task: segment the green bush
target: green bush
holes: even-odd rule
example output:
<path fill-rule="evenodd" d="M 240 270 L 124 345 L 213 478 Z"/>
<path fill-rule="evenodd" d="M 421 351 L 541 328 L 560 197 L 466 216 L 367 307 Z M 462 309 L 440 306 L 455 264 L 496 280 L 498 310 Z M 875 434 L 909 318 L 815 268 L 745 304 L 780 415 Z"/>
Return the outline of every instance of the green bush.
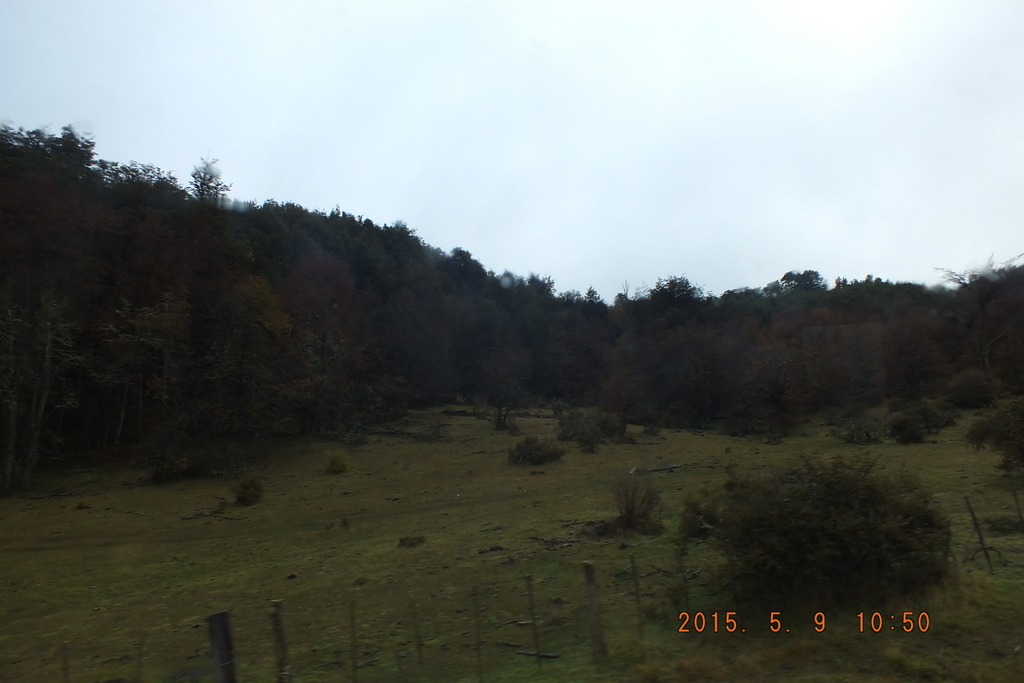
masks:
<path fill-rule="evenodd" d="M 925 432 L 923 424 L 915 416 L 902 413 L 891 413 L 887 419 L 886 430 L 889 435 L 896 441 L 903 444 L 914 443 L 923 443 Z"/>
<path fill-rule="evenodd" d="M 329 454 L 327 464 L 326 473 L 331 475 L 338 474 L 342 474 L 347 472 L 349 468 L 349 461 L 347 456 L 341 452 L 337 452 Z"/>
<path fill-rule="evenodd" d="M 959 373 L 951 378 L 946 390 L 946 395 L 951 404 L 959 408 L 974 409 L 990 405 L 993 401 L 995 394 L 995 390 L 992 383 L 981 370 L 968 370 Z"/>
<path fill-rule="evenodd" d="M 955 412 L 947 405 L 925 399 L 904 407 L 904 412 L 912 416 L 919 421 L 928 434 L 937 434 L 944 428 L 955 425 Z"/>
<path fill-rule="evenodd" d="M 599 430 L 605 437 L 612 438 L 621 438 L 626 434 L 627 422 L 620 416 L 615 414 L 599 410 L 590 411 Z"/>
<path fill-rule="evenodd" d="M 887 477 L 877 472 L 875 460 L 805 459 L 799 465 L 762 475 L 739 475 L 731 467 L 722 491 L 686 501 L 676 544 L 683 556 L 690 541 L 705 539 L 725 557 L 715 576 L 723 587 L 731 587 L 738 599 L 759 606 L 852 606 L 908 596 L 945 578 L 950 547 L 950 523 L 937 512 L 918 480 L 905 473 Z"/>
<path fill-rule="evenodd" d="M 947 406 L 928 400 L 909 402 L 894 402 L 890 406 L 894 411 L 887 417 L 886 428 L 887 433 L 899 443 L 923 443 L 926 434 L 936 434 L 944 428 L 955 424 L 955 412 Z"/>
<path fill-rule="evenodd" d="M 968 441 L 979 450 L 987 444 L 1002 455 L 1002 459 L 998 467 L 1008 472 L 1018 471 L 1024 469 L 1024 396 L 1001 402 L 996 409 L 972 424 L 966 435 Z"/>
<path fill-rule="evenodd" d="M 253 478 L 248 478 L 237 483 L 233 490 L 236 497 L 236 503 L 241 505 L 248 506 L 258 503 L 262 498 L 264 491 L 264 485 L 259 479 Z"/>
<path fill-rule="evenodd" d="M 573 408 L 563 412 L 559 419 L 558 439 L 564 441 L 576 441 L 585 452 L 594 452 L 603 440 L 603 435 L 596 421 L 585 409 Z"/>
<path fill-rule="evenodd" d="M 926 399 L 914 401 L 892 400 L 889 405 L 890 413 L 887 419 L 887 425 L 894 424 L 896 429 L 890 429 L 890 435 L 898 441 L 906 443 L 923 441 L 925 434 L 936 434 L 944 428 L 955 424 L 956 411 L 947 404 Z"/>
<path fill-rule="evenodd" d="M 644 533 L 660 533 L 664 528 L 660 518 L 660 492 L 649 475 L 633 475 L 622 473 L 613 481 L 612 490 L 619 515 L 614 524 L 617 528 Z"/>
<path fill-rule="evenodd" d="M 527 436 L 521 440 L 513 447 L 509 449 L 508 463 L 512 465 L 538 465 L 561 460 L 565 452 L 562 448 L 547 440 L 541 440 L 534 436 Z"/>
<path fill-rule="evenodd" d="M 830 430 L 830 434 L 840 439 L 846 443 L 859 444 L 881 443 L 884 430 L 882 424 L 877 420 L 862 415 L 842 420 Z"/>

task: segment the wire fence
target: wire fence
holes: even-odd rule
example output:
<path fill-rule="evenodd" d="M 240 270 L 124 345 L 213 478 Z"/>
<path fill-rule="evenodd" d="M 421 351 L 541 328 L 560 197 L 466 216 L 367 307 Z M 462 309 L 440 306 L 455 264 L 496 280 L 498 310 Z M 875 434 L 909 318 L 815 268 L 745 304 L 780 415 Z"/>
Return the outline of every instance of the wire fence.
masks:
<path fill-rule="evenodd" d="M 564 608 L 529 576 L 501 581 L 495 575 L 480 584 L 420 596 L 399 583 L 382 588 L 392 596 L 385 607 L 357 587 L 331 596 L 309 595 L 279 602 L 257 597 L 230 610 L 172 622 L 128 623 L 112 630 L 87 632 L 66 640 L 54 632 L 54 649 L 48 653 L 12 651 L 14 636 L 1 640 L 0 682 L 15 681 L 139 681 L 234 681 L 285 681 L 295 679 L 344 681 L 488 680 L 494 672 L 519 671 L 517 661 L 540 667 L 549 659 L 570 660 L 574 665 L 602 660 L 607 654 L 605 628 L 618 638 L 644 641 L 645 611 L 642 603 L 655 601 L 652 576 L 670 573 L 645 561 L 655 571 L 641 572 L 631 554 L 628 572 L 599 570 L 605 580 L 599 590 L 593 565 L 580 571 L 580 599 Z M 1024 517 L 1017 492 L 1009 491 L 964 497 L 963 509 L 954 525 L 954 557 L 991 573 L 1022 567 Z M 601 616 L 602 602 L 611 607 L 611 619 Z M 166 652 L 177 653 L 173 663 L 160 658 Z M 978 500 L 989 515 L 975 513 Z"/>
<path fill-rule="evenodd" d="M 180 681 L 291 680 L 296 677 L 356 681 L 399 680 L 485 680 L 486 673 L 516 658 L 542 665 L 543 660 L 564 658 L 599 661 L 608 653 L 605 647 L 592 651 L 588 641 L 602 638 L 599 598 L 592 563 L 582 574 L 588 598 L 579 622 L 590 624 L 590 631 L 579 636 L 571 652 L 566 651 L 563 630 L 558 653 L 546 645 L 554 628 L 570 620 L 537 610 L 538 600 L 549 601 L 535 589 L 533 575 L 462 589 L 441 601 L 405 592 L 406 606 L 399 615 L 381 613 L 357 591 L 312 605 L 280 600 L 263 601 L 173 624 L 147 624 L 144 629 L 129 625 L 112 632 L 94 632 L 72 641 L 59 641 L 52 652 L 35 658 L 10 652 L 7 664 L 22 664 L 23 675 L 0 675 L 0 680 L 83 681 Z M 488 608 L 491 602 L 509 598 L 519 598 L 521 614 L 498 614 Z M 160 650 L 187 653 L 172 670 L 150 652 L 158 642 Z M 621 594 L 614 597 L 636 601 L 638 620 L 640 594 Z M 629 584 L 640 586 L 638 574 Z"/>

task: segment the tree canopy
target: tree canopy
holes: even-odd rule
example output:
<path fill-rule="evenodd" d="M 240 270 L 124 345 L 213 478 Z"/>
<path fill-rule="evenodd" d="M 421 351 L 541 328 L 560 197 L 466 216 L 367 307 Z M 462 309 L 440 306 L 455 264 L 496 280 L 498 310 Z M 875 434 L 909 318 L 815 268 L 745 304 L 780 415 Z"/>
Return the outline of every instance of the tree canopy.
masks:
<path fill-rule="evenodd" d="M 1005 392 L 1024 393 L 1024 275 L 1016 263 L 951 279 L 949 287 L 839 278 L 830 289 L 816 270 L 789 271 L 767 286 L 712 295 L 682 274 L 663 277 L 652 288 L 618 294 L 610 306 L 593 290 L 559 292 L 550 276 L 491 271 L 461 247 L 446 253 L 427 244 L 404 222 L 382 225 L 339 209 L 326 213 L 275 201 L 243 206 L 222 201 L 230 189 L 211 159 L 198 163 L 187 187 L 156 166 L 96 160 L 93 141 L 66 127 L 56 134 L 0 126 L 0 491 L 27 485 L 36 466 L 101 448 L 161 447 L 196 439 L 338 432 L 416 405 L 488 397 L 500 412 L 536 400 L 598 406 L 633 421 L 700 426 L 720 419 L 738 430 L 777 430 L 803 411 L 833 405 L 940 393 L 965 372 L 978 371 Z"/>

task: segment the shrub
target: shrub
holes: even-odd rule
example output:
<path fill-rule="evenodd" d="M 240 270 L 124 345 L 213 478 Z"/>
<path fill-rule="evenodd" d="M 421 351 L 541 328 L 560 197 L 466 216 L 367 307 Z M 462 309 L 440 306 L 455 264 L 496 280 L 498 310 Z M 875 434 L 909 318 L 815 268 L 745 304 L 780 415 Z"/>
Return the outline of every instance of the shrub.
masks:
<path fill-rule="evenodd" d="M 627 422 L 619 415 L 599 410 L 594 410 L 591 414 L 599 430 L 605 437 L 612 438 L 621 438 L 626 434 Z"/>
<path fill-rule="evenodd" d="M 987 444 L 1002 455 L 1002 459 L 998 467 L 1008 472 L 1018 471 L 1024 469 L 1024 396 L 1005 401 L 999 404 L 995 410 L 972 424 L 967 433 L 966 439 L 979 450 Z"/>
<path fill-rule="evenodd" d="M 633 475 L 622 473 L 613 481 L 612 490 L 619 515 L 614 524 L 618 528 L 645 533 L 658 533 L 664 529 L 660 519 L 660 492 L 649 475 Z"/>
<path fill-rule="evenodd" d="M 943 428 L 955 424 L 954 412 L 947 407 L 928 400 L 922 400 L 906 403 L 897 403 L 892 405 L 899 410 L 890 414 L 887 420 L 887 433 L 899 443 L 920 443 L 924 441 L 925 433 L 936 434 Z"/>
<path fill-rule="evenodd" d="M 562 448 L 547 440 L 541 440 L 534 436 L 527 436 L 521 440 L 513 447 L 509 449 L 508 462 L 512 465 L 538 465 L 561 460 L 565 452 Z"/>
<path fill-rule="evenodd" d="M 946 427 L 955 425 L 955 412 L 947 405 L 927 400 L 921 400 L 904 407 L 904 412 L 918 420 L 928 434 L 936 434 Z"/>
<path fill-rule="evenodd" d="M 559 418 L 559 424 L 558 439 L 565 441 L 576 441 L 584 452 L 594 452 L 604 439 L 604 434 L 597 418 L 592 412 L 579 408 L 574 408 L 564 412 Z"/>
<path fill-rule="evenodd" d="M 893 413 L 888 417 L 886 429 L 888 434 L 899 443 L 922 443 L 924 440 L 924 427 L 920 420 L 911 415 L 903 413 Z"/>
<path fill-rule="evenodd" d="M 959 373 L 952 378 L 947 386 L 946 395 L 951 404 L 959 408 L 974 409 L 990 405 L 994 399 L 995 391 L 992 383 L 981 370 L 968 370 Z"/>
<path fill-rule="evenodd" d="M 349 461 L 347 456 L 343 453 L 333 453 L 328 456 L 328 461 L 326 471 L 327 474 L 342 474 L 348 471 L 349 467 Z"/>
<path fill-rule="evenodd" d="M 840 439 L 846 443 L 859 444 L 881 443 L 884 431 L 882 424 L 877 420 L 862 415 L 842 420 L 830 430 L 830 434 Z"/>
<path fill-rule="evenodd" d="M 936 434 L 944 428 L 955 424 L 955 412 L 947 405 L 928 400 L 910 401 L 890 401 L 890 408 L 891 412 L 887 420 L 887 430 L 893 438 L 902 443 L 919 443 L 923 441 L 925 433 Z"/>
<path fill-rule="evenodd" d="M 252 505 L 258 503 L 262 498 L 264 491 L 264 485 L 259 479 L 253 478 L 248 478 L 237 483 L 233 490 L 236 497 L 236 503 L 246 506 Z"/>
<path fill-rule="evenodd" d="M 875 602 L 910 595 L 945 578 L 950 547 L 950 524 L 933 508 L 919 481 L 906 473 L 888 477 L 876 472 L 876 460 L 804 459 L 800 465 L 762 475 L 740 476 L 731 467 L 722 491 L 686 502 L 677 543 L 683 555 L 690 541 L 705 538 L 726 558 L 716 575 L 720 583 L 731 586 L 737 598 L 767 607 L 771 604 L 852 606 L 865 601 Z"/>
<path fill-rule="evenodd" d="M 425 536 L 409 536 L 407 537 L 400 537 L 398 544 L 398 548 L 413 548 L 422 545 L 425 541 Z"/>

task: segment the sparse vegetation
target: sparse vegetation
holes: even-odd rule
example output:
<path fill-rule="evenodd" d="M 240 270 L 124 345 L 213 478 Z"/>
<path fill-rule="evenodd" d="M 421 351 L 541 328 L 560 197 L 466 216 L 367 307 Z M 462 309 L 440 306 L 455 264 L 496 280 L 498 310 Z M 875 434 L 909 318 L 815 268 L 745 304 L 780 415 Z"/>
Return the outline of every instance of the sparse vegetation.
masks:
<path fill-rule="evenodd" d="M 357 447 L 365 445 L 369 442 L 369 438 L 363 431 L 351 431 L 345 434 L 344 441 L 349 447 Z"/>
<path fill-rule="evenodd" d="M 986 517 L 981 520 L 986 526 L 988 532 L 997 535 L 1006 535 L 1024 533 L 1019 520 L 1017 518 L 1006 515 Z"/>
<path fill-rule="evenodd" d="M 717 579 L 736 592 L 740 599 L 761 605 L 786 604 L 851 605 L 859 601 L 911 595 L 944 579 L 951 544 L 949 523 L 932 506 L 920 482 L 905 472 L 892 477 L 879 473 L 876 460 L 817 459 L 805 458 L 799 465 L 763 475 L 745 475 L 731 469 L 721 492 L 688 501 L 680 527 L 679 545 L 684 546 L 694 540 L 707 539 L 725 558 Z"/>
<path fill-rule="evenodd" d="M 967 440 L 978 449 L 988 445 L 1001 454 L 1002 459 L 998 467 L 1009 472 L 1015 472 L 1024 469 L 1024 396 L 1002 401 L 994 410 L 974 422 L 967 432 Z"/>
<path fill-rule="evenodd" d="M 613 524 L 617 528 L 646 534 L 659 533 L 664 529 L 661 519 L 661 495 L 650 474 L 643 475 L 620 473 L 613 482 L 612 489 L 613 495 L 619 515 Z"/>
<path fill-rule="evenodd" d="M 626 423 L 621 416 L 595 409 L 573 408 L 562 411 L 559 417 L 558 439 L 565 441 L 576 441 L 584 452 L 593 452 L 608 438 L 619 440 L 624 438 L 626 430 Z"/>
<path fill-rule="evenodd" d="M 332 475 L 343 474 L 347 472 L 349 468 L 349 460 L 346 454 L 338 452 L 328 454 L 328 460 L 326 469 L 326 473 Z"/>
<path fill-rule="evenodd" d="M 830 430 L 830 434 L 840 439 L 846 443 L 863 445 L 868 444 L 880 443 L 885 430 L 880 421 L 862 414 L 854 417 L 843 419 Z"/>
<path fill-rule="evenodd" d="M 425 538 L 422 536 L 407 536 L 399 538 L 398 548 L 412 548 L 420 546 L 425 542 Z"/>
<path fill-rule="evenodd" d="M 764 476 L 761 465 L 784 468 L 797 453 L 838 447 L 823 430 L 793 435 L 777 448 L 705 431 L 664 428 L 651 447 L 607 443 L 601 457 L 563 458 L 560 464 L 513 469 L 504 463 L 508 447 L 519 442 L 471 415 L 446 415 L 451 437 L 442 444 L 414 436 L 439 420 L 439 411 L 413 411 L 402 421 L 380 426 L 367 447 L 352 451 L 335 438 L 275 442 L 274 454 L 259 475 L 267 493 L 258 505 L 239 509 L 223 480 L 184 480 L 175 486 L 137 487 L 138 471 L 103 470 L 109 480 L 96 481 L 94 470 L 41 479 L 41 488 L 74 492 L 70 496 L 0 499 L 0 545 L 14 560 L 0 567 L 0 583 L 12 587 L 4 601 L 10 617 L 1 624 L 0 669 L 20 680 L 60 680 L 60 658 L 53 655 L 53 633 L 60 628 L 73 646 L 72 680 L 132 679 L 135 661 L 122 661 L 124 637 L 116 630 L 127 618 L 147 629 L 146 669 L 154 680 L 171 680 L 174 673 L 197 663 L 187 655 L 205 647 L 204 605 L 230 604 L 240 619 L 235 644 L 240 679 L 263 680 L 273 670 L 273 651 L 249 624 L 265 624 L 264 598 L 285 597 L 296 680 L 322 676 L 324 661 L 345 661 L 350 595 L 357 595 L 357 628 L 368 659 L 397 640 L 414 639 L 409 621 L 396 625 L 393 614 L 409 609 L 409 590 L 415 590 L 425 641 L 425 666 L 418 676 L 415 651 L 401 662 L 409 679 L 454 680 L 475 669 L 475 650 L 451 646 L 467 631 L 472 639 L 471 586 L 479 586 L 482 623 L 499 638 L 529 646 L 529 629 L 506 622 L 528 618 L 523 575 L 533 574 L 543 649 L 561 654 L 558 677 L 576 681 L 631 680 L 642 660 L 652 680 L 789 681 L 858 676 L 858 667 L 888 644 L 915 643 L 905 651 L 924 662 L 942 658 L 950 638 L 959 638 L 959 667 L 988 666 L 992 683 L 1008 683 L 1020 675 L 1011 656 L 996 660 L 986 651 L 1020 616 L 1019 602 L 1012 599 L 1024 575 L 1014 563 L 1024 535 L 1011 531 L 1016 511 L 1003 479 L 985 458 L 963 459 L 962 425 L 943 441 L 908 450 L 891 444 L 841 447 L 842 452 L 875 452 L 889 468 L 928 466 L 927 476 L 952 503 L 954 575 L 968 578 L 893 604 L 900 610 L 929 611 L 933 631 L 916 641 L 905 633 L 858 634 L 848 611 L 828 610 L 828 637 L 813 632 L 782 599 L 772 602 L 792 636 L 766 633 L 766 614 L 742 602 L 736 615 L 747 634 L 722 634 L 724 610 L 734 610 L 725 559 L 714 533 L 690 545 L 681 565 L 670 535 L 646 538 L 624 531 L 610 486 L 616 475 L 635 466 L 640 473 L 673 463 L 685 464 L 671 472 L 629 478 L 658 485 L 663 508 L 678 510 L 689 495 L 704 502 L 721 495 L 729 477 L 717 463 L 728 447 L 745 477 Z M 610 659 L 594 668 L 574 615 L 583 606 L 578 563 L 587 558 L 596 563 Z M 501 646 L 483 648 L 485 680 L 529 680 L 536 664 Z M 989 545 L 999 551 L 993 582 L 979 553 L 970 521 L 958 491 L 966 483 Z M 402 680 L 398 662 L 382 657 L 376 666 L 359 670 L 360 681 Z M 638 646 L 630 554 L 636 557 L 646 644 Z M 677 633 L 682 610 L 702 611 L 709 624 L 703 635 Z M 519 419 L 537 439 L 555 438 L 555 419 Z M 322 475 L 332 453 L 345 453 L 352 464 L 348 474 L 337 478 Z M 806 501 L 768 516 L 767 525 L 785 524 Z M 857 611 L 882 608 L 883 595 L 873 587 Z M 101 611 L 65 609 L 71 600 L 87 600 Z M 65 569 L 85 554 L 94 560 L 74 573 Z M 793 543 L 790 550 L 810 558 L 810 545 Z M 712 612 L 719 611 L 719 635 L 710 632 Z M 963 641 L 956 629 L 969 629 L 979 641 Z M 853 539 L 871 530 L 847 524 Z M 747 507 L 774 510 L 757 497 Z M 696 494 L 703 484 L 712 492 L 706 499 Z M 93 640 L 92 633 L 109 631 L 112 637 Z M 44 583 L 46 593 L 23 590 Z"/>
<path fill-rule="evenodd" d="M 920 420 L 911 415 L 900 412 L 889 415 L 886 422 L 886 428 L 887 434 L 897 442 L 902 444 L 921 443 L 924 441 L 925 431 L 923 425 Z"/>
<path fill-rule="evenodd" d="M 562 441 L 576 441 L 584 452 L 593 452 L 597 450 L 598 446 L 603 440 L 603 435 L 596 421 L 587 410 L 580 408 L 570 408 L 562 412 L 558 420 L 558 439 Z"/>
<path fill-rule="evenodd" d="M 920 443 L 924 441 L 926 434 L 936 434 L 944 428 L 955 424 L 955 413 L 950 409 L 930 400 L 921 400 L 912 402 L 892 402 L 891 407 L 894 408 L 886 420 L 886 432 L 899 443 Z"/>
<path fill-rule="evenodd" d="M 538 465 L 561 460 L 565 453 L 564 449 L 551 441 L 543 440 L 531 435 L 524 438 L 509 449 L 508 462 L 512 465 Z"/>
<path fill-rule="evenodd" d="M 950 381 L 946 391 L 946 395 L 950 403 L 957 408 L 974 409 L 990 405 L 995 397 L 995 389 L 992 383 L 981 370 L 968 370 L 956 374 Z"/>
<path fill-rule="evenodd" d="M 261 480 L 254 478 L 246 478 L 236 484 L 233 488 L 233 492 L 236 498 L 236 503 L 243 506 L 250 506 L 260 502 L 264 493 L 264 486 Z"/>

